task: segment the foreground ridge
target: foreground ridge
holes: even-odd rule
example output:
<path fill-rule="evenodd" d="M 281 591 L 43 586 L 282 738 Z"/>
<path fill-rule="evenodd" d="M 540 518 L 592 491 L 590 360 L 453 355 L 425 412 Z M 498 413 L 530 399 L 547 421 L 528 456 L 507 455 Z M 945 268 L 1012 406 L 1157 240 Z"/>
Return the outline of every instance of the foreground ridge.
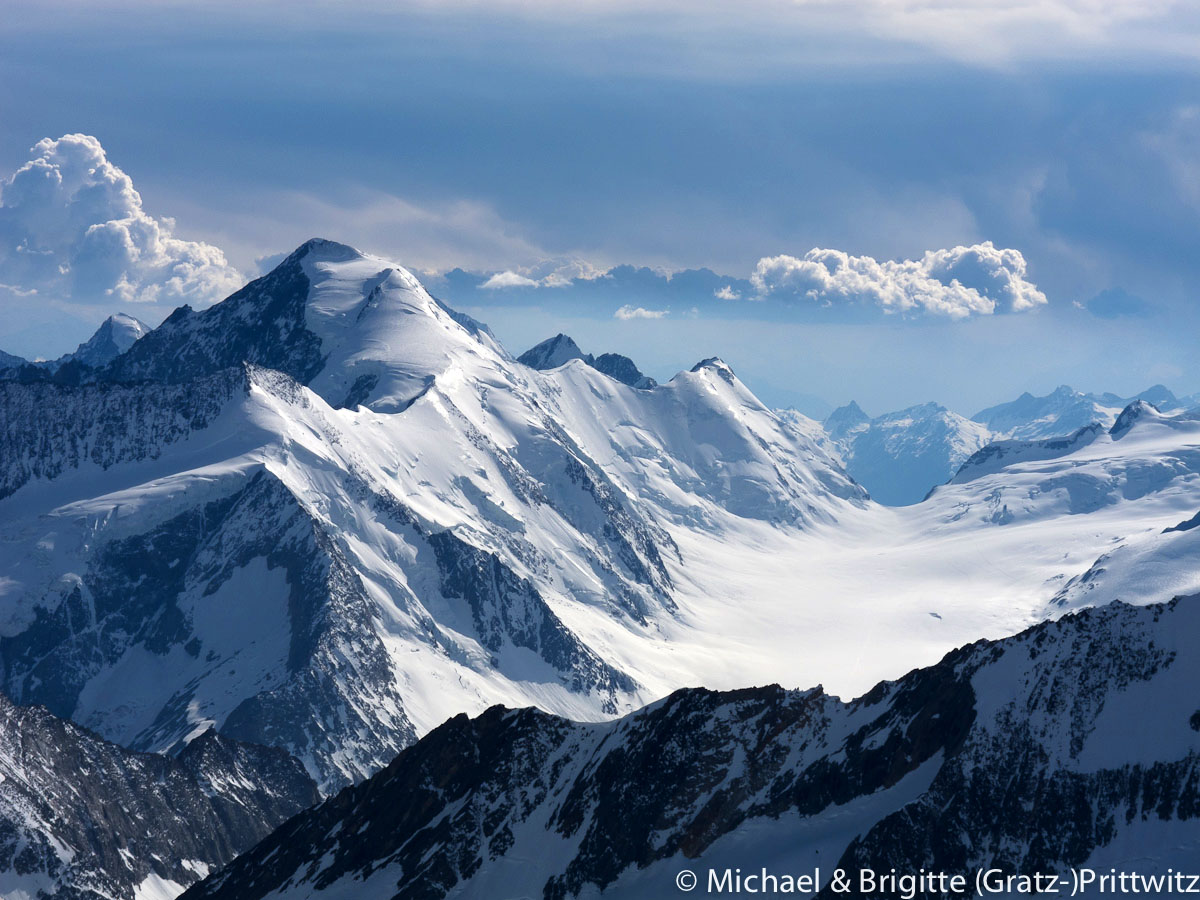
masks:
<path fill-rule="evenodd" d="M 58 900 L 92 900 L 179 891 L 249 847 L 286 819 L 319 799 L 316 786 L 296 760 L 279 750 L 238 742 L 207 730 L 174 757 L 131 752 L 36 707 L 18 707 L 0 693 L 0 896 L 7 898 L 34 897 Z"/>
<path fill-rule="evenodd" d="M 1200 654 L 1190 637 L 1200 625 L 1200 600 L 1193 598 L 1143 608 L 1116 604 L 1040 624 L 1010 639 L 976 642 L 847 704 L 817 689 L 803 692 L 766 687 L 727 692 L 686 689 L 612 724 L 578 724 L 537 711 L 494 708 L 473 720 L 459 715 L 434 731 L 371 779 L 300 815 L 222 871 L 187 891 L 186 900 L 253 900 L 268 896 L 413 900 L 417 898 L 523 896 L 562 900 L 602 890 L 625 899 L 669 895 L 678 870 L 735 867 L 793 872 L 824 868 L 966 871 L 988 865 L 1015 872 L 1051 872 L 1070 865 L 1117 865 L 1134 855 L 1141 872 L 1200 865 L 1194 820 L 1200 815 L 1200 713 L 1189 689 L 1200 673 Z M 1143 854 L 1151 846 L 1171 847 L 1170 858 Z"/>

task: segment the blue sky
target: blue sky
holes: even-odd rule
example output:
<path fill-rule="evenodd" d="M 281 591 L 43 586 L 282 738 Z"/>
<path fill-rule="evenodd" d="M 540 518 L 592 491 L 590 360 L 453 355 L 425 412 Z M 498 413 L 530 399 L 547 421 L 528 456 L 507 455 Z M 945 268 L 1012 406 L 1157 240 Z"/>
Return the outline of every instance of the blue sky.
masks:
<path fill-rule="evenodd" d="M 154 323 L 177 302 L 209 302 L 202 292 L 257 273 L 262 261 L 320 233 L 389 256 L 425 274 L 439 294 L 488 322 L 514 351 L 563 329 L 588 349 L 626 351 L 657 378 L 719 353 L 770 403 L 858 400 L 875 413 L 934 398 L 966 413 L 1024 391 L 1047 392 L 1059 383 L 1129 394 L 1159 380 L 1182 393 L 1200 390 L 1195 348 L 1200 225 L 1200 20 L 1185 4 L 1163 0 L 997 0 L 698 3 L 467 3 L 356 5 L 67 3 L 47 9 L 18 1 L 0 28 L 0 176 L 20 170 L 38 140 L 79 132 L 97 137 L 109 161 L 130 177 L 148 219 L 174 218 L 153 240 L 193 242 L 181 252 L 193 261 L 218 248 L 225 262 L 183 290 L 86 292 L 81 273 L 108 272 L 92 250 L 70 284 L 31 269 L 15 246 L 29 230 L 5 191 L 0 201 L 0 309 L 0 349 L 27 355 L 57 356 L 118 307 Z M 955 317 L 928 307 L 888 308 L 880 291 L 859 297 L 846 287 L 751 281 L 764 257 L 801 261 L 815 247 L 882 264 L 983 242 L 1021 254 L 1023 275 L 1047 302 Z M 592 278 L 614 266 L 650 267 L 655 273 L 708 268 L 713 278 L 661 276 Z M 501 271 L 536 282 L 558 272 L 557 287 L 479 288 Z M 146 286 L 166 278 L 161 267 L 139 274 Z M 712 293 L 728 284 L 740 299 L 719 301 Z M 457 266 L 477 278 L 445 278 Z"/>

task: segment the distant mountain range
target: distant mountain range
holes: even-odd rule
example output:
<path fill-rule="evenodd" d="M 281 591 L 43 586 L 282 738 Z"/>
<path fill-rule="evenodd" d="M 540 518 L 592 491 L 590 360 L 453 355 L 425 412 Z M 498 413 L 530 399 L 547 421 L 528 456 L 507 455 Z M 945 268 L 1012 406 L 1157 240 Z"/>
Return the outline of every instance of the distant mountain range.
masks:
<path fill-rule="evenodd" d="M 949 480 L 966 460 L 989 443 L 1010 440 L 1035 440 L 1064 437 L 1093 424 L 1109 428 L 1126 406 L 1142 399 L 1165 412 L 1194 408 L 1200 401 L 1194 397 L 1178 398 L 1163 385 L 1156 385 L 1132 397 L 1122 398 L 1112 394 L 1086 394 L 1063 385 L 1042 398 L 1023 393 L 1019 399 L 980 411 L 968 420 L 933 402 L 871 418 L 854 402 L 835 410 L 823 422 L 828 440 L 825 446 L 842 461 L 849 473 L 881 503 L 898 506 L 920 502 L 932 488 Z M 798 414 L 793 410 L 785 413 L 794 419 Z"/>
<path fill-rule="evenodd" d="M 1105 609 L 1015 635 L 1035 624 L 1116 599 L 1151 605 L 1200 592 L 1193 523 L 1200 509 L 1200 416 L 1160 393 L 1119 407 L 1065 393 L 1049 405 L 1024 399 L 974 422 L 931 404 L 872 419 L 853 405 L 820 422 L 765 407 L 720 358 L 709 358 L 657 385 L 615 352 L 592 356 L 561 334 L 514 359 L 484 325 L 444 305 L 404 268 L 336 242 L 313 239 L 226 300 L 202 311 L 182 307 L 147 334 L 117 319 L 63 362 L 9 366 L 0 377 L 0 686 L 12 737 L 0 766 L 0 889 L 82 899 L 172 897 L 320 796 L 326 802 L 285 825 L 256 853 L 196 891 L 227 897 L 331 886 L 330 896 L 443 896 L 458 884 L 483 897 L 505 889 L 566 899 L 632 877 L 645 895 L 663 891 L 659 867 L 765 838 L 764 821 L 788 817 L 781 839 L 832 859 L 1066 861 L 1123 847 L 1125 826 L 1091 824 L 1083 835 L 1018 815 L 1037 784 L 1057 803 L 1081 797 L 1117 822 L 1142 821 L 1147 779 L 1158 778 L 1168 822 L 1189 820 L 1191 782 L 1177 778 L 1190 757 L 1175 709 L 1189 696 L 1173 680 L 1192 665 L 1177 633 L 1190 622 L 1189 602 L 1148 610 Z M 1162 697 L 1159 755 L 1113 739 L 1103 712 Z M 952 845 L 928 847 L 897 838 L 910 815 L 920 833 L 957 823 Z M 34 800 L 49 783 L 50 771 L 72 816 L 61 826 Z M 179 778 L 181 805 L 173 824 L 156 790 Z M 113 803 L 155 824 L 148 839 L 142 825 L 108 812 Z M 829 691 L 736 690 L 772 682 Z M 113 839 L 82 847 L 89 828 Z M 1010 796 L 994 782 L 1017 771 Z"/>
<path fill-rule="evenodd" d="M 135 318 L 123 313 L 118 313 L 106 319 L 88 341 L 79 345 L 75 351 L 51 361 L 30 362 L 20 357 L 0 352 L 0 370 L 28 368 L 25 377 L 36 377 L 37 370 L 49 374 L 57 372 L 70 364 L 92 368 L 101 368 L 131 347 L 134 342 L 149 332 L 149 327 Z M 8 377 L 21 377 L 16 373 L 10 373 Z"/>
<path fill-rule="evenodd" d="M 1095 422 L 1108 426 L 1129 403 L 1142 398 L 1164 412 L 1200 406 L 1200 397 L 1177 397 L 1161 383 L 1131 397 L 1080 392 L 1064 384 L 1042 398 L 1025 393 L 1015 400 L 981 410 L 968 419 L 933 402 L 870 417 L 854 401 L 831 412 L 823 421 L 825 436 L 803 425 L 800 429 L 818 440 L 877 501 L 892 506 L 910 505 L 923 499 L 932 488 L 949 480 L 970 455 L 991 442 L 1013 439 L 1033 440 L 1066 435 Z M 0 378 L 4 369 L 14 369 L 7 377 L 52 378 L 62 381 L 78 378 L 79 366 L 101 369 L 151 329 L 130 315 L 118 314 L 108 318 L 85 344 L 54 361 L 33 363 L 0 351 Z M 524 352 L 517 361 L 544 372 L 576 358 L 623 383 L 646 390 L 658 382 L 641 372 L 633 360 L 618 353 L 585 354 L 571 337 L 561 333 Z M 795 425 L 807 417 L 792 408 L 775 412 Z M 607 278 L 632 277 L 635 270 L 622 270 Z M 658 277 L 646 269 L 641 275 L 652 280 Z M 443 305 L 448 314 L 464 317 Z M 24 376 L 16 374 L 24 366 Z"/>

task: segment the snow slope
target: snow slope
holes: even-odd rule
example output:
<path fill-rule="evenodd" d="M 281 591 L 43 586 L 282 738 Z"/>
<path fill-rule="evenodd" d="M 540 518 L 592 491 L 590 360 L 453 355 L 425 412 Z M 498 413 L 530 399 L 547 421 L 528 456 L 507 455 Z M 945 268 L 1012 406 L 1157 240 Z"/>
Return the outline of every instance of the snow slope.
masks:
<path fill-rule="evenodd" d="M 715 529 L 730 515 L 804 528 L 864 505 L 862 493 L 822 451 L 786 429 L 715 359 L 653 391 L 638 391 L 578 362 L 551 380 L 513 361 L 488 335 L 434 301 L 406 271 L 328 242 L 310 242 L 267 277 L 204 313 L 181 311 L 115 361 L 106 381 L 77 386 L 5 383 L 5 499 L 0 502 L 0 642 L 6 690 L 23 702 L 39 702 L 133 748 L 165 750 L 214 724 L 230 735 L 286 747 L 329 789 L 375 771 L 402 746 L 458 709 L 480 709 L 499 701 L 537 704 L 582 718 L 616 714 L 657 695 L 663 688 L 636 665 L 640 642 L 660 642 L 663 623 L 673 621 L 678 550 L 666 526 L 676 522 Z M 233 363 L 240 356 L 275 368 Z"/>
<path fill-rule="evenodd" d="M 1087 599 L 1063 603 L 1058 593 L 1113 548 L 1175 525 L 1200 509 L 1200 438 L 1188 419 L 1131 412 L 1126 428 L 1035 459 L 1026 451 L 937 489 L 927 501 L 898 509 L 874 504 L 823 446 L 813 423 L 767 410 L 720 359 L 707 359 L 663 385 L 638 390 L 575 358 L 542 373 L 513 360 L 484 327 L 436 302 L 402 267 L 331 242 L 312 240 L 263 278 L 207 311 L 179 310 L 85 385 L 0 384 L 0 656 L 5 690 L 139 750 L 176 748 L 211 725 L 230 736 L 284 748 L 301 759 L 326 792 L 366 777 L 447 717 L 504 702 L 592 721 L 625 713 L 684 685 L 812 684 L 849 698 L 976 638 L 1006 636 Z M 1169 599 L 1179 580 L 1145 582 L 1137 602 Z"/>

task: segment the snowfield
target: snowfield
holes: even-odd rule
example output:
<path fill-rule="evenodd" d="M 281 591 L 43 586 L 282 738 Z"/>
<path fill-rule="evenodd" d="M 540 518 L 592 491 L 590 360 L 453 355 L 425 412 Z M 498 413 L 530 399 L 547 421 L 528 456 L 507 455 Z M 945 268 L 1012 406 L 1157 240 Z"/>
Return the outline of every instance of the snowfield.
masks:
<path fill-rule="evenodd" d="M 137 749 L 163 750 L 213 727 L 295 752 L 326 790 L 363 778 L 409 742 L 458 712 L 531 705 L 578 720 L 600 720 L 631 711 L 682 686 L 817 685 L 847 700 L 978 638 L 1001 638 L 1070 609 L 1120 599 L 1145 604 L 1200 590 L 1190 551 L 1200 531 L 1164 532 L 1200 511 L 1200 420 L 1134 404 L 1115 423 L 1063 448 L 1032 441 L 981 451 L 923 503 L 891 509 L 870 501 L 807 423 L 769 411 L 718 358 L 651 388 L 630 387 L 576 357 L 543 372 L 516 362 L 482 326 L 445 308 L 404 269 L 339 244 L 309 242 L 268 277 L 206 312 L 176 315 L 112 364 L 124 383 L 73 388 L 4 384 L 10 494 L 0 501 L 0 643 L 7 691 Z M 209 407 L 187 399 L 202 383 Z"/>

